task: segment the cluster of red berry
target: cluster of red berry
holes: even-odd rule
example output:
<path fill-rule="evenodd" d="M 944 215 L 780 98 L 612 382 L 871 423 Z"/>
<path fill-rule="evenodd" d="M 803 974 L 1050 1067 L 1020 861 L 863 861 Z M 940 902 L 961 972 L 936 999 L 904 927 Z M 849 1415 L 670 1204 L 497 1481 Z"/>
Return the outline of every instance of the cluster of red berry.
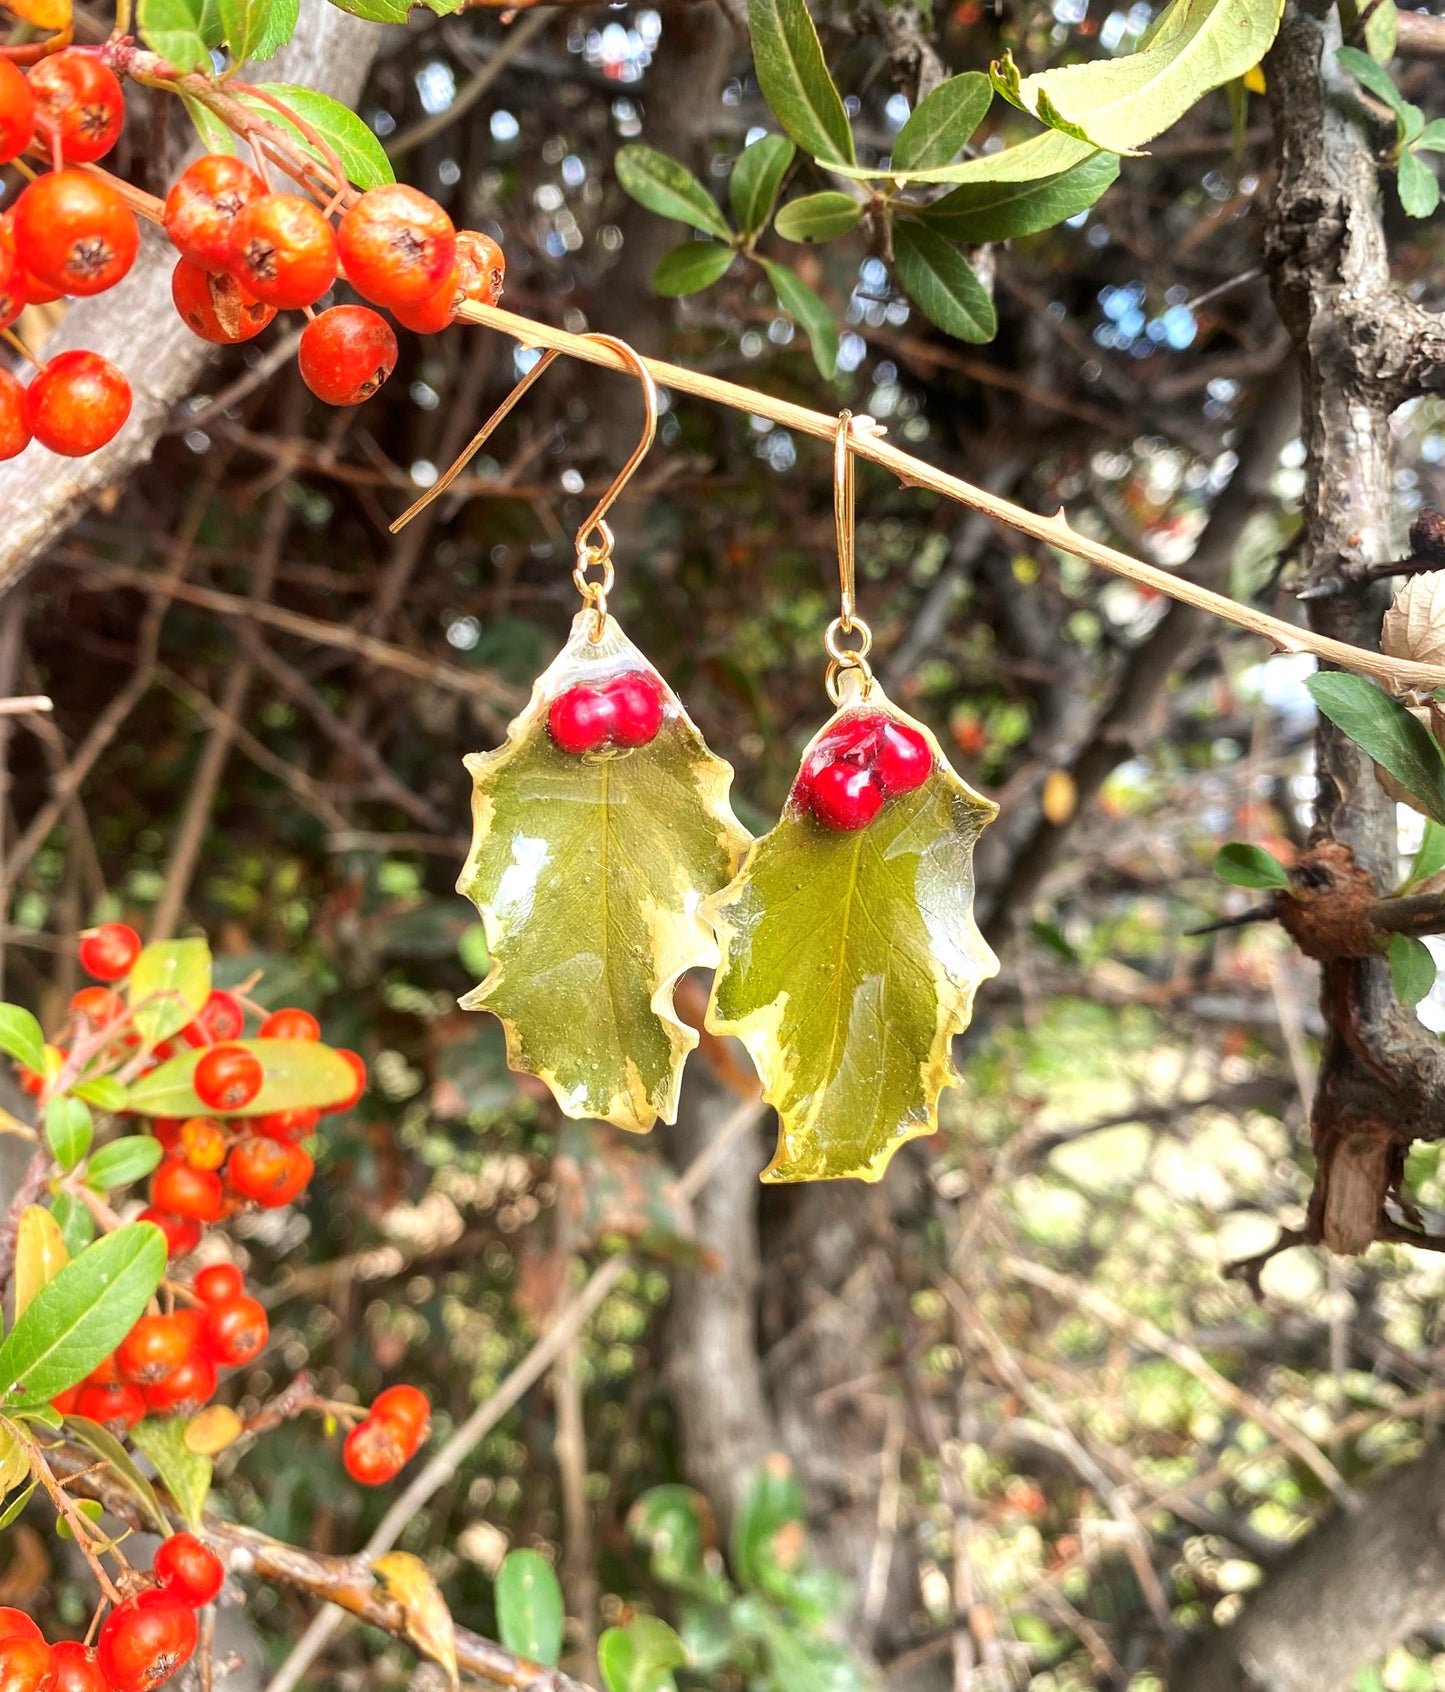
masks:
<path fill-rule="evenodd" d="M 933 767 L 933 755 L 923 734 L 885 713 L 865 710 L 846 716 L 820 738 L 804 762 L 793 789 L 792 802 L 808 809 L 824 826 L 837 831 L 855 831 L 867 826 L 879 813 L 886 800 L 918 789 L 927 779 Z"/>
<path fill-rule="evenodd" d="M 383 1485 L 393 1479 L 423 1444 L 429 1431 L 430 1405 L 425 1395 L 413 1385 L 399 1385 L 384 1390 L 373 1403 L 365 1418 L 350 1431 L 343 1448 L 344 1466 L 353 1479 L 364 1485 Z"/>
<path fill-rule="evenodd" d="M 152 1692 L 188 1661 L 196 1649 L 199 1631 L 195 1612 L 216 1598 L 224 1582 L 224 1569 L 219 1559 L 193 1534 L 181 1531 L 166 1538 L 154 1554 L 151 1584 L 116 1606 L 105 1620 L 94 1648 L 71 1640 L 48 1644 L 37 1624 L 18 1609 L 0 1606 L 0 1687 L 6 1692 Z"/>
<path fill-rule="evenodd" d="M 352 196 L 334 227 L 327 209 L 298 193 L 277 193 L 254 167 L 233 155 L 207 154 L 185 169 L 161 203 L 87 166 L 108 152 L 120 135 L 125 112 L 121 84 L 94 49 L 68 48 L 41 60 L 27 75 L 0 59 L 0 163 L 10 162 L 35 141 L 48 148 L 56 168 L 32 181 L 0 221 L 0 331 L 27 305 L 105 291 L 126 276 L 139 250 L 136 210 L 162 224 L 181 256 L 171 281 L 174 304 L 188 326 L 204 340 L 228 345 L 252 339 L 282 310 L 304 309 L 310 319 L 299 345 L 300 372 L 312 392 L 331 405 L 357 405 L 375 391 L 395 367 L 398 348 L 392 327 L 371 306 L 339 305 L 315 315 L 311 309 L 342 275 L 363 298 L 387 308 L 407 328 L 427 334 L 445 329 L 464 300 L 491 305 L 501 294 L 505 265 L 500 247 L 482 232 L 455 229 L 439 204 L 413 188 L 392 184 Z M 122 371 L 92 352 L 59 353 L 26 386 L 0 369 L 0 460 L 15 456 L 34 438 L 57 453 L 81 457 L 112 440 L 130 413 L 131 389 Z"/>
<path fill-rule="evenodd" d="M 665 700 L 661 682 L 649 672 L 637 670 L 620 674 L 598 688 L 580 684 L 565 691 L 551 703 L 547 720 L 548 733 L 563 751 L 577 756 L 607 747 L 626 749 L 648 745 L 658 734 L 665 712 Z"/>
<path fill-rule="evenodd" d="M 112 1354 L 86 1380 L 53 1401 L 60 1414 L 77 1414 L 106 1427 L 119 1438 L 148 1414 L 192 1416 L 209 1403 L 218 1388 L 218 1370 L 243 1366 L 258 1357 L 269 1339 L 269 1321 L 260 1303 L 245 1293 L 242 1272 L 231 1264 L 214 1264 L 197 1273 L 192 1292 L 198 1304 L 161 1314 L 142 1315 Z"/>

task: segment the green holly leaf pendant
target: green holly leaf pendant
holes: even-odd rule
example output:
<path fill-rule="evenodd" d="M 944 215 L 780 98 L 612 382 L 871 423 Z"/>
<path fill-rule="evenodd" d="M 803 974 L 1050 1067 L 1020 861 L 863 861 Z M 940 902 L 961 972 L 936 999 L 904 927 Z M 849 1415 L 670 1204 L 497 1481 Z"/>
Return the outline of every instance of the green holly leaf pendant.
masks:
<path fill-rule="evenodd" d="M 504 1025 L 510 1066 L 544 1081 L 568 1117 L 601 1119 L 635 1132 L 675 1119 L 682 1066 L 698 1035 L 676 1016 L 672 993 L 685 970 L 716 965 L 719 950 L 702 906 L 733 877 L 750 839 L 730 808 L 731 765 L 711 753 L 679 701 L 611 616 L 577 615 L 567 645 L 534 685 L 532 696 L 498 750 L 464 759 L 474 781 L 472 847 L 457 886 L 481 911 L 491 966 L 484 982 L 460 1001 L 465 1008 L 490 1010 Z"/>
<path fill-rule="evenodd" d="M 707 903 L 723 952 L 706 1021 L 710 1031 L 740 1037 L 763 1079 L 764 1096 L 780 1115 L 777 1150 L 762 1179 L 787 1183 L 848 1176 L 876 1182 L 904 1141 L 936 1131 L 939 1091 L 960 1081 L 950 1056 L 951 1039 L 969 1025 L 977 986 L 1000 967 L 974 921 L 973 847 L 998 808 L 954 773 L 933 733 L 888 701 L 879 685 L 846 681 L 843 703 L 810 744 L 778 826 L 751 846 L 736 879 Z"/>

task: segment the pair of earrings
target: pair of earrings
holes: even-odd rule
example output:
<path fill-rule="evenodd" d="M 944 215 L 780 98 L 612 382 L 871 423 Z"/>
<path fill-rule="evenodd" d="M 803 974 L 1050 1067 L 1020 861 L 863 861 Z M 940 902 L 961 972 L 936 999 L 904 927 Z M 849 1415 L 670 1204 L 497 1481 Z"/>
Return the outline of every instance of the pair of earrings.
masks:
<path fill-rule="evenodd" d="M 957 1081 L 950 1041 L 969 1024 L 976 987 L 999 966 L 973 920 L 973 843 L 998 809 L 955 774 L 932 732 L 888 700 L 867 663 L 872 633 L 855 612 L 852 436 L 873 422 L 841 413 L 835 439 L 834 486 L 842 607 L 825 634 L 832 715 L 809 744 L 778 825 L 755 841 L 730 810 L 731 765 L 711 752 L 675 694 L 607 611 L 614 537 L 605 517 L 654 440 L 658 394 L 645 364 L 625 342 L 596 334 L 639 376 L 648 415 L 643 440 L 577 534 L 575 581 L 583 601 L 565 646 L 541 676 L 499 750 L 466 758 L 474 782 L 472 847 L 457 887 L 479 907 L 492 960 L 487 979 L 460 1002 L 502 1020 L 511 1067 L 543 1079 L 566 1114 L 641 1131 L 675 1119 L 682 1067 L 699 1036 L 675 1014 L 674 987 L 687 969 L 716 969 L 706 1027 L 744 1042 L 779 1118 L 778 1148 L 762 1178 L 779 1182 L 850 1176 L 877 1181 L 904 1140 L 936 1130 L 938 1092 Z M 554 358 L 544 353 L 427 499 L 438 495 Z"/>

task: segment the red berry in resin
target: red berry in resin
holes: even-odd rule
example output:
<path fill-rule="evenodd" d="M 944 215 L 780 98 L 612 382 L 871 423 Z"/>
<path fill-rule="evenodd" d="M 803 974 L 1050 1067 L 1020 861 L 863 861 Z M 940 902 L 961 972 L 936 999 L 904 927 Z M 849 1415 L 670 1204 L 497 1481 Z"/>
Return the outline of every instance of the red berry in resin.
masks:
<path fill-rule="evenodd" d="M 395 333 L 379 313 L 366 306 L 344 305 L 331 308 L 308 324 L 301 337 L 298 353 L 299 370 L 308 388 L 326 403 L 339 406 L 359 405 L 377 391 L 393 371 L 399 353 Z"/>
<path fill-rule="evenodd" d="M 263 1350 L 269 1337 L 269 1322 L 265 1310 L 255 1299 L 242 1295 L 209 1304 L 203 1313 L 201 1344 L 207 1356 L 220 1367 L 236 1367 L 253 1361 Z"/>
<path fill-rule="evenodd" d="M 219 1170 L 225 1160 L 228 1147 L 227 1135 L 219 1123 L 209 1117 L 197 1116 L 186 1120 L 182 1125 L 177 1138 L 177 1148 L 186 1163 L 194 1169 L 209 1171 Z"/>
<path fill-rule="evenodd" d="M 164 1589 L 150 1589 L 118 1605 L 103 1622 L 97 1645 L 97 1660 L 103 1675 L 116 1692 L 153 1692 L 190 1659 L 197 1645 L 198 1625 L 194 1611 Z"/>
<path fill-rule="evenodd" d="M 132 406 L 132 391 L 124 374 L 106 359 L 90 351 L 69 350 L 52 357 L 26 388 L 26 421 L 35 439 L 57 455 L 77 457 L 92 453 L 112 440 L 127 420 Z"/>
<path fill-rule="evenodd" d="M 225 271 L 232 262 L 233 223 L 244 206 L 267 195 L 269 189 L 256 170 L 243 160 L 232 155 L 210 154 L 191 163 L 172 186 L 165 200 L 164 227 L 174 246 L 187 260 L 207 271 Z"/>
<path fill-rule="evenodd" d="M 9 163 L 28 146 L 34 134 L 36 121 L 36 104 L 33 92 L 25 75 L 9 59 L 0 59 L 0 164 Z"/>
<path fill-rule="evenodd" d="M 874 775 L 888 797 L 913 791 L 926 781 L 933 767 L 932 754 L 924 734 L 909 725 L 884 716 L 880 727 L 878 743 L 871 762 Z"/>
<path fill-rule="evenodd" d="M 607 685 L 605 692 L 613 707 L 614 719 L 610 738 L 618 746 L 630 748 L 647 744 L 655 737 L 662 723 L 664 711 L 662 689 L 657 679 L 643 671 L 636 671 L 616 678 Z"/>
<path fill-rule="evenodd" d="M 549 710 L 547 721 L 548 731 L 554 741 L 563 751 L 574 755 L 589 752 L 602 746 L 613 731 L 616 710 L 613 700 L 606 694 L 590 687 L 579 686 L 567 690 L 554 701 Z"/>
<path fill-rule="evenodd" d="M 32 437 L 26 416 L 25 390 L 15 376 L 7 370 L 0 370 L 0 462 L 15 457 L 28 445 Z"/>
<path fill-rule="evenodd" d="M 241 1004 L 232 994 L 219 989 L 212 989 L 204 1005 L 194 1020 L 181 1030 L 182 1037 L 189 1045 L 198 1046 L 217 1044 L 237 1039 L 244 1032 L 245 1016 Z"/>
<path fill-rule="evenodd" d="M 224 1582 L 224 1568 L 219 1559 L 192 1533 L 178 1532 L 165 1539 L 155 1553 L 152 1570 L 162 1587 L 193 1610 L 211 1602 L 218 1594 Z"/>
<path fill-rule="evenodd" d="M 95 1650 L 75 1641 L 60 1641 L 52 1647 L 55 1669 L 54 1692 L 110 1692 L 109 1685 L 99 1667 Z"/>
<path fill-rule="evenodd" d="M 271 1139 L 296 1144 L 308 1137 L 316 1127 L 321 1114 L 318 1108 L 310 1107 L 300 1107 L 293 1110 L 269 1113 L 252 1119 L 249 1125 L 256 1133 Z"/>
<path fill-rule="evenodd" d="M 106 291 L 128 273 L 138 253 L 139 233 L 136 217 L 116 190 L 100 178 L 76 169 L 47 173 L 28 185 L 15 204 L 13 230 L 16 250 L 29 273 L 61 294 L 91 295 Z"/>
<path fill-rule="evenodd" d="M 285 1007 L 267 1015 L 258 1031 L 258 1037 L 279 1040 L 320 1041 L 320 1024 L 313 1015 L 297 1007 Z"/>
<path fill-rule="evenodd" d="M 142 948 L 140 936 L 132 927 L 117 923 L 108 923 L 89 931 L 82 936 L 78 951 L 79 962 L 87 974 L 102 982 L 111 982 L 122 978 L 128 974 Z"/>
<path fill-rule="evenodd" d="M 124 122 L 124 95 L 116 75 L 93 54 L 69 48 L 41 60 L 29 73 L 29 86 L 36 103 L 36 127 L 46 140 L 57 140 L 62 158 L 68 163 L 92 162 L 104 156 L 119 138 Z"/>
<path fill-rule="evenodd" d="M 436 292 L 414 305 L 399 305 L 392 308 L 396 320 L 415 332 L 435 333 L 450 325 L 463 301 L 470 300 L 480 304 L 494 304 L 500 296 L 505 272 L 505 261 L 500 247 L 489 237 L 477 231 L 463 230 L 456 234 L 456 255 L 451 272 Z"/>
<path fill-rule="evenodd" d="M 314 303 L 330 288 L 336 276 L 337 258 L 335 237 L 330 224 L 311 201 L 287 194 L 267 194 L 244 205 L 232 221 L 230 268 L 255 297 L 279 309 L 298 309 Z"/>
<path fill-rule="evenodd" d="M 254 338 L 275 318 L 276 310 L 255 297 L 239 278 L 229 273 L 209 271 L 182 257 L 173 270 L 171 288 L 173 302 L 178 313 L 191 331 L 203 340 L 215 344 L 237 344 Z"/>
<path fill-rule="evenodd" d="M 251 1102 L 260 1091 L 264 1077 L 261 1061 L 253 1053 L 238 1045 L 218 1045 L 206 1051 L 197 1064 L 191 1081 L 196 1094 L 208 1108 L 226 1113 L 239 1110 Z"/>
<path fill-rule="evenodd" d="M 366 298 L 384 306 L 415 305 L 435 294 L 446 283 L 455 263 L 456 239 L 452 221 L 437 203 L 414 188 L 398 183 L 367 190 L 342 218 L 337 231 L 338 252 L 350 284 Z"/>
<path fill-rule="evenodd" d="M 197 1297 L 205 1304 L 215 1304 L 240 1297 L 244 1291 L 244 1278 L 240 1268 L 226 1262 L 207 1266 L 198 1272 L 194 1280 L 193 1289 Z"/>
<path fill-rule="evenodd" d="M 43 1641 L 43 1635 L 39 1626 L 29 1615 L 15 1607 L 7 1606 L 0 1606 L 0 1641 L 18 1637 Z"/>
<path fill-rule="evenodd" d="M 884 802 L 884 793 L 869 770 L 840 759 L 827 764 L 813 774 L 809 788 L 809 802 L 815 816 L 826 826 L 837 831 L 853 831 L 863 828 L 876 817 Z"/>
<path fill-rule="evenodd" d="M 161 1381 L 142 1389 L 148 1412 L 153 1415 L 193 1415 L 205 1406 L 214 1395 L 218 1384 L 216 1364 L 208 1355 L 193 1349 L 182 1364 Z"/>

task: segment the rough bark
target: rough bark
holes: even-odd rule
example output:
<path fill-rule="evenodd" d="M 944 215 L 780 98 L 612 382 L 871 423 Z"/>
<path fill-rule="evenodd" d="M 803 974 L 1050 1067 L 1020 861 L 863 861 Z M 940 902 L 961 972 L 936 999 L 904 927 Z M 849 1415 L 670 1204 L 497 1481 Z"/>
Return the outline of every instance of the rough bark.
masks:
<path fill-rule="evenodd" d="M 170 283 L 176 253 L 164 236 L 148 225 L 143 227 L 141 251 L 126 280 L 107 293 L 73 303 L 38 353 L 44 359 L 68 348 L 85 348 L 108 357 L 124 370 L 133 388 L 134 404 L 129 420 L 109 446 L 81 459 L 60 458 L 36 444 L 0 468 L 0 510 L 6 517 L 0 545 L 0 593 L 9 588 L 97 495 L 147 462 L 175 404 L 190 391 L 218 349 L 196 339 L 171 305 Z M 253 67 L 255 80 L 280 80 L 312 86 L 350 105 L 357 100 L 382 37 L 379 27 L 348 16 L 326 0 L 302 0 L 299 26 L 290 45 L 264 67 Z"/>
<path fill-rule="evenodd" d="M 1290 6 L 1270 60 L 1269 81 L 1280 154 L 1279 184 L 1266 233 L 1266 255 L 1278 308 L 1295 345 L 1303 394 L 1302 434 L 1307 456 L 1302 561 L 1312 627 L 1360 645 L 1376 646 L 1389 587 L 1366 579 L 1369 566 L 1390 555 L 1391 480 L 1389 416 L 1402 399 L 1441 380 L 1426 369 L 1442 327 L 1407 304 L 1391 283 L 1375 162 L 1358 104 L 1341 85 L 1335 55 L 1341 39 L 1334 7 Z M 1327 965 L 1321 993 L 1328 1034 L 1310 1127 L 1319 1165 L 1309 1235 L 1339 1252 L 1359 1252 L 1371 1242 L 1411 1140 L 1445 1133 L 1445 1051 L 1394 994 L 1382 959 Z M 1395 804 L 1379 789 L 1370 760 L 1323 718 L 1317 737 L 1319 786 L 1312 840 L 1345 847 L 1382 892 L 1394 881 L 1396 861 Z"/>
<path fill-rule="evenodd" d="M 1381 1659 L 1398 1641 L 1441 1620 L 1445 1576 L 1445 1444 L 1440 1443 L 1371 1489 L 1356 1512 L 1340 1512 L 1309 1536 L 1272 1572 L 1268 1583 L 1235 1625 L 1184 1649 L 1168 1682 L 1172 1692 L 1349 1692 L 1361 1667 Z"/>

